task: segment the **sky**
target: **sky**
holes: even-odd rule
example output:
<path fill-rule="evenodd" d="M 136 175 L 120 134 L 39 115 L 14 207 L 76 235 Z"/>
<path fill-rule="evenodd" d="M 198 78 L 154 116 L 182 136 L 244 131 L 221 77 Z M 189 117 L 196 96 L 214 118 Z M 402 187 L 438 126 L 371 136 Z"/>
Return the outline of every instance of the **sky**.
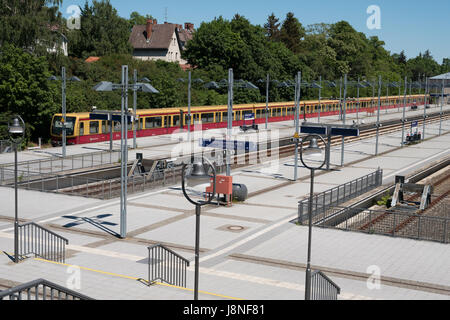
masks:
<path fill-rule="evenodd" d="M 183 25 L 187 22 L 194 23 L 195 29 L 203 22 L 211 21 L 216 17 L 222 16 L 226 19 L 231 19 L 237 13 L 247 18 L 252 24 L 263 25 L 272 11 L 282 22 L 288 12 L 292 12 L 304 26 L 316 23 L 333 23 L 343 20 L 348 21 L 357 31 L 365 33 L 367 37 L 377 36 L 386 43 L 385 48 L 392 53 L 399 53 L 404 50 L 407 58 L 413 58 L 429 49 L 438 63 L 442 63 L 443 58 L 450 58 L 450 0 L 444 0 L 314 0 L 270 0 L 229 0 L 223 1 L 207 0 L 110 0 L 111 4 L 117 9 L 119 15 L 125 18 L 129 18 L 131 12 L 136 11 L 143 15 L 150 14 L 161 23 L 166 21 Z M 63 0 L 61 11 L 64 17 L 69 17 L 72 13 L 66 10 L 72 5 L 84 6 L 86 0 Z M 380 14 L 375 16 L 376 11 L 367 9 L 371 6 L 378 6 Z M 379 28 L 375 28 L 379 20 Z M 92 0 L 87 1 L 92 4 Z"/>

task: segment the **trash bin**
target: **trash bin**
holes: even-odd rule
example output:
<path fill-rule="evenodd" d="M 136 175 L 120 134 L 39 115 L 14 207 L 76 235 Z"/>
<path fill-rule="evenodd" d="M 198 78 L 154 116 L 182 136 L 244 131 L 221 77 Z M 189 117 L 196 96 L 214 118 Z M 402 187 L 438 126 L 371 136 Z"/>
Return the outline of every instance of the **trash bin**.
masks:
<path fill-rule="evenodd" d="M 240 201 L 244 201 L 247 199 L 248 193 L 247 187 L 243 184 L 234 184 L 233 182 L 232 189 L 232 198 L 235 200 Z"/>

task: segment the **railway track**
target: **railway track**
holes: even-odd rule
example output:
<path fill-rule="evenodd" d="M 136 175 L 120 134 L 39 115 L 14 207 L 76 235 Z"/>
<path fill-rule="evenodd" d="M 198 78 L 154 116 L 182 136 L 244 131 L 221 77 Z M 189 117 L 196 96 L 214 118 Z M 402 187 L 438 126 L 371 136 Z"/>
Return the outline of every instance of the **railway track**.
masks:
<path fill-rule="evenodd" d="M 278 147 L 272 148 L 272 142 L 265 145 L 258 145 L 258 151 L 239 154 L 231 156 L 231 165 L 232 169 L 242 168 L 251 165 L 260 164 L 274 153 L 278 153 L 278 158 L 284 158 L 293 156 L 295 149 L 295 145 L 291 138 L 281 138 L 278 143 Z M 116 197 L 120 195 L 120 178 L 114 178 L 98 182 L 94 182 L 59 190 L 56 192 L 103 199 L 108 199 Z M 181 179 L 181 167 L 177 167 L 162 175 L 142 178 L 138 176 L 129 178 L 128 185 L 128 189 L 130 193 L 145 191 L 152 184 L 151 188 L 165 185 L 167 180 L 175 183 Z M 370 138 L 376 135 L 376 129 L 375 124 L 370 124 L 360 127 L 360 137 L 349 137 L 345 138 L 345 143 L 349 143 Z M 379 135 L 386 135 L 398 131 L 403 124 L 392 120 L 384 123 L 379 129 Z M 331 138 L 331 147 L 340 145 L 343 137 L 335 136 Z M 440 114 L 434 114 L 425 120 L 429 124 L 439 121 Z M 410 118 L 409 121 L 419 121 L 418 126 L 423 125 L 423 115 L 417 118 Z M 447 114 L 443 115 L 442 120 L 446 120 L 450 119 L 450 111 Z M 218 171 L 222 172 L 225 166 L 221 166 Z M 215 150 L 213 150 L 211 155 L 215 156 Z"/>

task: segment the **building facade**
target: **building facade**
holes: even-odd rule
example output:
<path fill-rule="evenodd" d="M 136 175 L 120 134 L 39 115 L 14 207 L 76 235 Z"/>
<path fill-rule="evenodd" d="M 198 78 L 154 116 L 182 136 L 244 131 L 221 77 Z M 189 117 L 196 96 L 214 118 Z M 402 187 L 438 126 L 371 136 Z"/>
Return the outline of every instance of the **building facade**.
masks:
<path fill-rule="evenodd" d="M 187 23 L 185 25 L 185 29 L 183 29 L 181 25 L 169 23 L 157 24 L 157 20 L 147 20 L 147 25 L 134 25 L 129 40 L 133 48 L 133 56 L 138 59 L 145 60 L 161 60 L 169 62 L 176 62 L 182 65 L 186 64 L 185 60 L 181 58 L 181 53 L 184 49 L 187 42 L 192 38 L 192 34 L 194 30 L 193 24 Z"/>

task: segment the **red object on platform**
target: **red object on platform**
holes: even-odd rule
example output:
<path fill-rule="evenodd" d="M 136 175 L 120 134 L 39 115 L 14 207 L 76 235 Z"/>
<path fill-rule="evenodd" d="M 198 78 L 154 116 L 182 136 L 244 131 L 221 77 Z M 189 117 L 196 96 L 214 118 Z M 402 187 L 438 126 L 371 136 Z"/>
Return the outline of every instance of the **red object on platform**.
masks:
<path fill-rule="evenodd" d="M 232 176 L 228 176 L 218 175 L 216 177 L 216 194 L 220 195 L 222 194 L 226 196 L 227 202 L 229 204 L 231 204 L 232 190 Z M 213 186 L 212 184 L 213 182 L 211 178 L 211 184 L 210 186 L 206 188 L 206 193 L 212 193 L 213 191 Z"/>

